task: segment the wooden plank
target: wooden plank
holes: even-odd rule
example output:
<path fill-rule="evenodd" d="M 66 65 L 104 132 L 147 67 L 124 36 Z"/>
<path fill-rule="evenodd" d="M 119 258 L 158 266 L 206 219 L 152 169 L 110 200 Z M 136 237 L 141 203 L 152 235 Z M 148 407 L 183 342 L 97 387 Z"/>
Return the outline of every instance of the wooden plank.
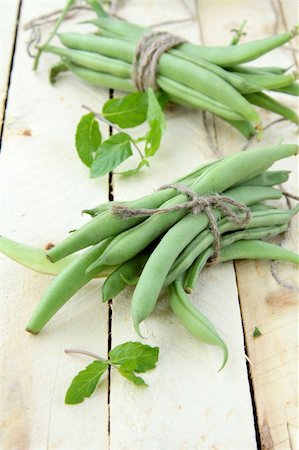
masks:
<path fill-rule="evenodd" d="M 127 381 L 112 373 L 110 400 L 110 421 L 111 425 L 110 442 L 111 449 L 169 449 L 256 448 L 256 444 L 250 395 L 243 348 L 243 339 L 238 299 L 233 266 L 229 263 L 222 266 L 207 270 L 202 275 L 197 292 L 192 297 L 192 301 L 213 321 L 228 344 L 230 351 L 229 365 L 220 373 L 216 373 L 221 356 L 217 349 L 199 343 L 190 336 L 171 313 L 165 296 L 160 300 L 155 312 L 146 322 L 144 329 L 148 339 L 143 342 L 160 346 L 160 357 L 158 367 L 152 372 L 144 375 L 150 388 L 142 390 L 130 385 Z M 117 200 L 135 198 L 156 188 L 193 169 L 201 163 L 214 158 L 200 112 L 175 107 L 167 113 L 167 132 L 160 150 L 151 162 L 151 169 L 129 180 L 114 176 L 114 195 Z M 182 19 L 195 14 L 194 3 L 165 0 L 157 0 L 146 3 L 132 0 L 118 10 L 118 14 L 132 21 L 149 25 L 163 21 Z M 113 301 L 112 346 L 128 340 L 140 340 L 133 329 L 130 314 L 131 288 Z M 196 21 L 173 24 L 168 30 L 198 42 L 198 25 Z M 184 3 L 190 8 L 185 8 Z"/>
<path fill-rule="evenodd" d="M 81 291 L 52 321 L 39 336 L 31 336 L 23 330 L 34 307 L 50 282 L 50 278 L 31 272 L 1 257 L 1 367 L 0 371 L 1 389 L 1 449 L 61 449 L 82 448 L 90 450 L 107 448 L 108 415 L 107 410 L 107 378 L 90 401 L 74 407 L 64 405 L 64 394 L 74 375 L 90 362 L 89 358 L 77 355 L 64 355 L 63 348 L 81 348 L 105 356 L 107 349 L 107 327 L 108 321 L 107 306 L 99 302 L 100 282 L 94 282 Z M 81 104 L 88 104 L 95 109 L 108 98 L 107 90 L 92 88 L 66 74 L 53 88 L 48 83 L 48 67 L 56 59 L 46 55 L 42 58 L 40 70 L 35 74 L 31 69 L 32 63 L 24 48 L 29 35 L 23 31 L 23 24 L 43 13 L 53 10 L 53 2 L 34 2 L 23 0 L 20 26 L 3 137 L 1 161 L 1 232 L 10 238 L 33 245 L 42 246 L 47 242 L 57 242 L 85 221 L 80 216 L 80 210 L 108 200 L 108 177 L 99 180 L 89 180 L 88 171 L 77 157 L 74 147 L 74 136 L 76 125 L 82 113 Z M 64 1 L 55 1 L 55 8 L 63 7 Z M 72 28 L 75 22 L 64 25 Z"/>
<path fill-rule="evenodd" d="M 5 103 L 7 95 L 8 84 L 15 38 L 15 34 L 17 29 L 17 18 L 19 6 L 19 0 L 2 0 L 0 6 L 1 11 L 0 18 L 0 36 L 1 42 L 6 43 L 2 47 L 0 54 L 0 136 L 1 134 Z"/>
<path fill-rule="evenodd" d="M 296 290 L 298 274 L 296 268 L 288 264 L 274 264 L 248 261 L 235 264 L 248 355 L 253 364 L 251 371 L 261 442 L 264 449 L 281 449 L 298 448 L 297 436 L 298 412 L 297 400 L 298 396 L 297 384 L 298 374 L 298 345 L 297 336 L 298 318 L 295 313 L 295 304 L 296 292 L 279 285 L 272 275 L 271 270 L 280 281 Z M 222 44 L 229 41 L 229 30 L 239 25 L 243 20 L 247 19 L 247 39 L 260 38 L 275 32 L 283 32 L 285 29 L 278 10 L 277 2 L 255 2 L 244 0 L 236 8 L 234 2 L 225 1 L 222 14 L 215 17 L 214 29 L 220 30 L 217 34 L 211 32 L 209 25 L 211 7 L 220 6 L 220 1 L 216 5 L 204 0 L 199 0 L 199 11 L 205 44 Z M 238 135 L 219 120 L 208 118 L 209 130 L 217 136 L 215 141 L 220 154 L 238 150 L 244 146 L 245 140 Z M 297 142 L 296 126 L 288 122 L 281 122 L 267 129 L 261 143 L 252 142 L 250 146 L 265 146 L 279 143 L 282 137 L 284 142 Z M 286 48 L 272 52 L 259 60 L 261 64 L 288 66 L 292 64 L 292 53 Z M 284 186 L 286 190 L 295 193 L 298 187 L 297 158 L 293 157 L 275 164 L 276 168 L 285 169 L 293 171 L 289 181 Z M 296 251 L 298 228 L 294 220 L 282 244 Z M 296 97 L 277 95 L 285 104 L 294 109 L 298 106 Z M 261 111 L 263 122 L 266 127 L 278 118 L 275 115 L 265 111 Z M 263 336 L 255 340 L 252 336 L 255 325 L 261 330 Z M 294 2 L 284 2 L 283 4 L 290 18 Z M 281 199 L 280 206 L 286 207 L 285 199 Z"/>

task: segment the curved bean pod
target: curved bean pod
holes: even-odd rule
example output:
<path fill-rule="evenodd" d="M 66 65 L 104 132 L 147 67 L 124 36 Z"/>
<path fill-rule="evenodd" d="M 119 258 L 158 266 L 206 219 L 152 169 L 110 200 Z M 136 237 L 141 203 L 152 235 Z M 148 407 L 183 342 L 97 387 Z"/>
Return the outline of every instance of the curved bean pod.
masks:
<path fill-rule="evenodd" d="M 124 220 L 115 215 L 109 210 L 98 215 L 88 222 L 50 250 L 48 251 L 47 255 L 52 262 L 55 262 L 74 252 L 95 244 L 109 237 L 117 234 L 124 230 L 126 230 L 145 220 L 145 217 L 135 217 Z M 173 189 L 158 191 L 135 201 L 127 202 L 128 206 L 139 208 L 141 207 L 148 208 L 156 208 L 169 199 L 176 196 L 177 192 Z"/>
<path fill-rule="evenodd" d="M 208 61 L 223 67 L 229 67 L 251 61 L 290 41 L 295 36 L 298 34 L 298 27 L 295 27 L 288 32 L 279 35 L 257 40 L 247 43 L 231 46 L 206 46 L 196 45 L 189 43 L 183 43 L 177 47 L 186 54 L 196 58 L 198 56 Z M 150 28 L 145 28 L 116 19 L 98 17 L 97 19 L 90 22 L 101 28 L 111 31 L 117 35 L 136 43 L 145 34 L 152 31 Z"/>
<path fill-rule="evenodd" d="M 173 282 L 176 278 L 189 269 L 189 268 L 197 257 L 214 242 L 214 237 L 210 229 L 206 229 L 197 235 L 186 247 L 174 262 L 164 282 L 164 286 L 166 286 Z M 293 210 L 284 211 L 272 209 L 274 210 L 267 209 L 264 211 L 253 211 L 251 221 L 247 226 L 243 227 L 243 232 L 248 231 L 252 228 L 269 227 L 276 225 L 281 225 L 285 226 L 291 218 L 294 215 L 298 212 L 298 208 L 294 208 Z M 220 234 L 222 234 L 240 229 L 241 227 L 236 225 L 224 218 L 218 222 L 218 227 Z"/>
<path fill-rule="evenodd" d="M 83 67 L 99 72 L 108 73 L 117 77 L 130 79 L 131 75 L 131 67 L 128 63 L 98 54 L 90 52 L 52 46 L 47 46 L 44 51 L 58 55 L 65 58 L 71 62 Z"/>
<path fill-rule="evenodd" d="M 180 104 L 194 107 L 206 110 L 223 118 L 235 121 L 244 121 L 244 117 L 235 111 L 231 108 L 215 100 L 188 87 L 160 75 L 157 75 L 157 83 L 160 88 L 167 93 L 171 101 Z"/>
<path fill-rule="evenodd" d="M 299 96 L 299 83 L 297 82 L 295 82 L 287 86 L 281 88 L 275 89 L 273 90 L 275 91 L 291 95 L 298 96 Z"/>
<path fill-rule="evenodd" d="M 149 256 L 150 252 L 148 251 L 143 251 L 130 260 L 126 261 L 118 267 L 108 276 L 103 284 L 102 289 L 102 301 L 104 302 L 114 298 L 127 286 L 127 284 L 122 276 L 128 279 L 133 279 L 139 276 Z"/>
<path fill-rule="evenodd" d="M 267 186 L 271 187 L 272 186 L 281 184 L 287 181 L 288 180 L 290 171 L 282 170 L 280 171 L 266 171 L 264 172 L 252 179 L 244 182 L 243 181 L 242 186 L 263 186 L 267 187 Z"/>
<path fill-rule="evenodd" d="M 259 91 L 266 89 L 272 89 L 270 90 L 276 89 L 283 88 L 289 85 L 294 82 L 295 78 L 293 74 L 275 75 L 276 74 L 262 75 L 250 74 L 242 73 L 238 73 L 239 76 L 249 83 L 253 85 L 259 86 Z M 244 90 L 243 93 L 245 94 L 249 93 L 256 92 L 255 90 Z"/>
<path fill-rule="evenodd" d="M 283 146 L 270 147 L 262 149 L 251 149 L 250 151 L 237 153 L 230 156 L 222 160 L 202 174 L 198 181 L 191 185 L 191 189 L 202 195 L 213 192 L 223 192 L 232 186 L 252 178 L 269 168 L 276 160 L 296 154 L 298 147 L 295 145 L 281 145 Z M 134 256 L 149 244 L 162 233 L 168 229 L 186 215 L 188 211 L 184 210 L 158 215 L 153 215 L 133 229 L 124 232 L 117 236 L 104 253 L 98 263 L 101 265 L 117 265 Z M 163 208 L 181 203 L 186 201 L 186 197 L 181 194 L 161 206 Z M 243 167 L 246 167 L 246 180 L 244 177 Z"/>
<path fill-rule="evenodd" d="M 291 251 L 279 246 L 262 241 L 258 240 L 254 241 L 242 241 L 242 240 L 232 244 L 221 251 L 221 260 L 222 262 L 233 259 L 237 260 L 240 259 L 253 259 L 276 260 L 284 261 L 299 265 L 299 255 Z"/>
<path fill-rule="evenodd" d="M 3 236 L 0 236 L 0 252 L 8 257 L 13 260 L 34 271 L 42 273 L 49 275 L 57 275 L 76 259 L 77 259 L 77 255 L 73 255 L 69 256 L 58 262 L 54 264 L 49 261 L 46 256 L 46 252 L 44 249 L 32 247 L 27 245 L 25 245 L 7 238 Z"/>
<path fill-rule="evenodd" d="M 69 70 L 73 73 L 79 78 L 91 84 L 105 88 L 114 89 L 129 92 L 137 92 L 135 87 L 130 79 L 120 78 L 110 74 L 95 71 L 78 65 L 63 57 L 62 60 Z"/>
<path fill-rule="evenodd" d="M 141 274 L 140 279 L 133 295 L 131 308 L 133 321 L 136 332 L 139 333 L 139 324 L 152 313 L 155 307 L 157 300 L 166 278 L 172 266 L 179 255 L 184 249 L 208 224 L 208 217 L 204 212 L 198 215 L 189 214 L 177 223 L 164 235 L 159 244 L 151 254 Z M 248 205 L 256 202 L 262 200 L 262 191 L 275 191 L 271 188 L 240 187 L 225 193 L 235 200 L 240 201 Z M 213 210 L 217 218 L 220 214 L 218 210 Z M 107 250 L 109 253 L 109 246 Z"/>
<path fill-rule="evenodd" d="M 97 276 L 100 270 L 94 271 L 86 274 L 86 269 L 105 249 L 112 239 L 108 239 L 98 244 L 79 257 L 70 264 L 53 280 L 42 298 L 35 309 L 27 325 L 26 330 L 36 335 L 62 306 L 80 289 L 90 281 Z"/>
<path fill-rule="evenodd" d="M 221 243 L 220 258 L 219 263 L 223 262 L 222 257 L 222 249 L 228 246 L 237 241 L 242 240 L 250 240 L 263 239 L 275 236 L 282 233 L 287 230 L 289 224 L 283 224 L 281 225 L 269 226 L 238 231 L 231 233 L 222 237 L 220 241 Z M 186 273 L 185 291 L 190 294 L 194 288 L 196 284 L 200 273 L 208 262 L 209 258 L 213 256 L 214 252 L 214 248 L 211 244 L 196 258 L 187 270 Z M 171 280 L 171 275 L 168 279 Z M 167 285 L 167 282 L 164 284 Z"/>
<path fill-rule="evenodd" d="M 261 107 L 265 109 L 273 112 L 297 124 L 299 123 L 299 118 L 296 112 L 274 99 L 262 92 L 257 92 L 259 93 L 244 94 L 244 97 L 251 103 L 257 106 Z"/>
<path fill-rule="evenodd" d="M 181 278 L 169 287 L 169 297 L 171 309 L 185 327 L 194 337 L 207 344 L 219 346 L 223 352 L 223 361 L 219 371 L 223 369 L 228 359 L 228 350 L 226 345 L 222 339 L 221 339 L 212 323 L 196 308 L 192 304 L 186 297 L 183 287 Z"/>

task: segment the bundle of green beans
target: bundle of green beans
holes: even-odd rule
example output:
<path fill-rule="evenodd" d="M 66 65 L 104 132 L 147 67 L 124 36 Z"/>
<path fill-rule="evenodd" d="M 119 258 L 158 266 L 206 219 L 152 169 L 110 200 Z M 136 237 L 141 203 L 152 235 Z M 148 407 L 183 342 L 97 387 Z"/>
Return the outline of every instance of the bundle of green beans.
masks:
<path fill-rule="evenodd" d="M 28 247 L 0 237 L 0 251 L 23 265 L 40 272 L 58 275 L 52 282 L 36 308 L 27 326 L 29 332 L 38 333 L 59 309 L 80 289 L 95 277 L 107 277 L 102 287 L 103 302 L 114 298 L 129 284 L 136 285 L 132 300 L 132 316 L 136 332 L 140 334 L 139 326 L 153 311 L 162 288 L 168 288 L 170 306 L 183 325 L 197 338 L 206 343 L 220 346 L 224 353 L 223 366 L 227 359 L 227 347 L 210 321 L 190 303 L 186 293 L 192 292 L 200 274 L 214 251 L 213 244 L 214 236 L 210 229 L 208 216 L 205 211 L 195 214 L 186 209 L 145 216 L 122 217 L 112 211 L 111 206 L 118 202 L 110 202 L 85 211 L 93 218 L 49 251 Z M 281 199 L 282 191 L 272 186 L 279 185 L 288 179 L 289 171 L 268 171 L 275 161 L 294 155 L 299 151 L 297 145 L 281 145 L 266 148 L 258 148 L 238 153 L 204 165 L 175 182 L 185 185 L 200 196 L 218 192 L 248 206 L 251 212 L 251 221 L 246 225 L 235 224 L 217 208 L 213 210 L 221 238 L 220 262 L 236 259 L 254 259 L 283 260 L 299 265 L 299 256 L 292 252 L 263 240 L 285 231 L 292 216 L 298 212 L 298 206 L 287 211 L 263 203 L 267 200 Z M 132 209 L 141 208 L 156 208 L 160 210 L 186 201 L 186 196 L 173 188 L 166 188 L 125 204 Z M 79 250 L 88 248 L 84 253 L 76 254 Z"/>
<path fill-rule="evenodd" d="M 252 61 L 290 41 L 298 32 L 298 26 L 290 31 L 276 36 L 237 45 L 218 47 L 212 47 L 183 43 L 162 54 L 159 60 L 156 82 L 158 88 L 165 92 L 171 101 L 211 112 L 227 122 L 248 138 L 261 130 L 261 119 L 253 105 L 269 110 L 293 122 L 298 124 L 298 117 L 297 113 L 270 96 L 266 91 L 276 91 L 298 96 L 299 90 L 296 75 L 285 68 L 275 67 L 253 67 L 242 64 Z M 109 17 L 94 0 L 88 0 L 99 16 L 90 22 L 99 28 L 95 34 L 85 34 L 70 32 L 57 34 L 64 47 L 50 46 L 50 38 L 40 50 L 61 56 L 61 60 L 52 73 L 56 76 L 59 72 L 68 70 L 86 82 L 99 86 L 135 93 L 136 88 L 132 81 L 132 66 L 137 45 L 141 38 L 153 30 L 118 19 Z"/>

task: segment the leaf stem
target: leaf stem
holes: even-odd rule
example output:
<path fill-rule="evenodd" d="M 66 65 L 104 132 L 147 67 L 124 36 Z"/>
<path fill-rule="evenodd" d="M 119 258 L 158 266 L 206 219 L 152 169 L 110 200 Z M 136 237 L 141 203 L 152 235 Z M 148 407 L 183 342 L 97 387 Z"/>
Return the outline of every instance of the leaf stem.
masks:
<path fill-rule="evenodd" d="M 103 358 L 98 355 L 88 351 L 77 349 L 65 349 L 64 352 L 68 354 L 69 353 L 73 353 L 80 354 L 84 355 L 89 356 L 97 360 L 105 362 L 117 369 L 118 367 L 114 364 L 108 359 Z"/>
<path fill-rule="evenodd" d="M 108 362 L 107 360 L 91 352 L 83 350 L 75 349 L 65 349 L 64 352 L 67 353 L 72 353 L 81 354 L 92 357 L 93 358 L 97 360 L 102 361 Z"/>
<path fill-rule="evenodd" d="M 94 111 L 89 107 L 85 105 L 82 105 L 82 108 L 94 114 L 95 117 L 99 120 L 105 123 L 113 128 L 119 132 L 123 133 L 125 131 L 118 126 Z M 144 156 L 134 140 L 130 137 L 131 138 L 131 142 L 139 154 L 142 161 L 144 158 Z"/>

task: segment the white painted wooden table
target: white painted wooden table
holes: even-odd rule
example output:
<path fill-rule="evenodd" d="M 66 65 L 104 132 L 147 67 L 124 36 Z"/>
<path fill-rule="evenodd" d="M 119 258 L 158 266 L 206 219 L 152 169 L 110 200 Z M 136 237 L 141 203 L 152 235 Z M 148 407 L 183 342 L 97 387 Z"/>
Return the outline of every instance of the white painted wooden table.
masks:
<path fill-rule="evenodd" d="M 299 449 L 297 393 L 298 322 L 296 291 L 284 287 L 272 277 L 269 263 L 257 262 L 228 263 L 204 271 L 192 300 L 216 325 L 230 348 L 229 364 L 221 373 L 216 373 L 222 356 L 219 350 L 197 342 L 182 328 L 170 311 L 165 299 L 161 299 L 157 310 L 147 322 L 148 343 L 160 346 L 159 366 L 145 377 L 150 386 L 147 390 L 140 390 L 114 372 L 103 381 L 93 397 L 78 406 L 64 406 L 64 395 L 71 378 L 91 361 L 87 357 L 63 354 L 65 347 L 83 348 L 104 356 L 108 352 L 109 334 L 113 346 L 128 340 L 137 340 L 130 318 L 130 289 L 114 300 L 112 308 L 100 302 L 99 281 L 92 282 L 63 308 L 39 336 L 31 336 L 23 330 L 27 320 L 51 278 L 33 273 L 1 257 L 1 363 L 0 450 L 78 449 L 95 450 L 203 450 Z M 55 58 L 44 55 L 38 73 L 31 71 L 32 61 L 25 52 L 29 36 L 22 26 L 34 17 L 62 6 L 63 1 L 21 0 L 0 0 L 0 114 L 3 119 L 0 190 L 1 194 L 1 233 L 15 240 L 38 246 L 50 241 L 58 242 L 71 230 L 83 223 L 79 210 L 107 200 L 110 193 L 117 200 L 134 198 L 186 173 L 202 162 L 239 150 L 245 145 L 244 139 L 220 121 L 207 114 L 176 107 L 168 112 L 167 131 L 161 150 L 153 160 L 151 170 L 130 179 L 122 179 L 114 175 L 109 189 L 108 177 L 92 180 L 74 152 L 74 130 L 82 111 L 79 105 L 87 104 L 96 110 L 108 97 L 108 90 L 94 89 L 67 74 L 53 88 L 48 84 L 47 68 Z M 119 0 L 117 12 L 121 17 L 148 25 L 166 21 L 176 22 L 163 27 L 193 41 L 209 44 L 227 44 L 230 39 L 230 30 L 246 19 L 248 38 L 253 39 L 285 30 L 296 22 L 297 0 Z M 282 121 L 265 132 L 263 144 L 297 141 L 296 127 Z M 264 64 L 288 66 L 294 62 L 295 53 L 288 46 L 263 58 Z M 296 286 L 297 271 L 289 265 L 277 264 L 272 269 L 280 281 Z M 294 222 L 282 245 L 296 249 L 296 226 Z M 297 169 L 294 158 L 277 166 Z M 268 124 L 276 118 L 273 114 L 263 112 L 264 123 Z M 292 175 L 286 189 L 295 191 L 296 175 Z M 253 341 L 252 332 L 256 325 L 264 334 Z M 296 98 L 284 98 L 285 102 L 295 109 Z M 251 368 L 245 361 L 245 351 L 252 362 Z M 74 21 L 63 25 L 67 29 L 74 27 Z"/>

